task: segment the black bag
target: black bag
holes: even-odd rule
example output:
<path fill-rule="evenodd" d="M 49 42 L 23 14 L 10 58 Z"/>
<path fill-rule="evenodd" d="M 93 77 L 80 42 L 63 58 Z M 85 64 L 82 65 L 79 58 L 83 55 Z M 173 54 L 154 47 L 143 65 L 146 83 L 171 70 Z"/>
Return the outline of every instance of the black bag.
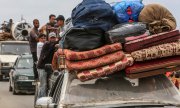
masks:
<path fill-rule="evenodd" d="M 110 5 L 103 0 L 83 0 L 79 5 L 74 8 L 71 15 L 72 19 L 73 26 L 79 28 L 81 27 L 86 28 L 99 28 L 105 31 L 109 30 L 116 22 L 115 19 L 115 14 L 114 14 L 112 9 Z"/>
<path fill-rule="evenodd" d="M 65 49 L 69 49 L 75 51 L 83 51 L 92 50 L 102 46 L 106 43 L 105 40 L 104 31 L 100 29 L 95 29 L 79 28 L 71 28 L 64 36 L 63 44 L 63 48 Z"/>
<path fill-rule="evenodd" d="M 111 43 L 119 42 L 123 43 L 127 42 L 125 40 L 126 37 L 134 36 L 138 36 L 143 34 L 147 31 L 146 27 L 147 28 L 145 23 L 139 22 L 135 22 L 131 23 L 124 23 L 116 25 L 110 30 L 106 33 L 110 36 L 109 37 Z"/>

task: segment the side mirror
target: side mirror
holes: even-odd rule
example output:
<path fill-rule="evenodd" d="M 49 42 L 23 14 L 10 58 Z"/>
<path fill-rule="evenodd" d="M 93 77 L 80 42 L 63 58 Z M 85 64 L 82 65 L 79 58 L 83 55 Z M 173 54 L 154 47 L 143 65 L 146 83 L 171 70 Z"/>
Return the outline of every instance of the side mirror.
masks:
<path fill-rule="evenodd" d="M 45 72 L 47 72 L 47 74 L 51 74 L 53 72 L 52 65 L 50 64 L 45 64 Z"/>
<path fill-rule="evenodd" d="M 52 102 L 53 98 L 52 100 L 52 97 L 43 97 L 39 98 L 36 102 L 35 108 L 53 108 L 57 107 L 57 105 L 53 103 Z"/>

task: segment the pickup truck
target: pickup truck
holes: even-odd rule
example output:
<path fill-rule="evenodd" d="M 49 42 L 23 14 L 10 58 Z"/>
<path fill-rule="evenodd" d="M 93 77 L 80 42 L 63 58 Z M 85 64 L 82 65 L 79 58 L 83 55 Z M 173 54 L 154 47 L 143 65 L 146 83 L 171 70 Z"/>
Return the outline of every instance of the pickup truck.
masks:
<path fill-rule="evenodd" d="M 49 93 L 48 97 L 44 97 L 37 99 L 35 106 L 35 108 L 135 108 L 133 107 L 140 108 L 175 108 L 179 108 L 180 106 L 180 93 L 176 87 L 174 85 L 171 80 L 164 75 L 161 75 L 149 77 L 138 79 L 138 83 L 133 84 L 133 81 L 130 81 L 120 75 L 111 75 L 109 76 L 91 80 L 90 81 L 82 82 L 77 79 L 76 79 L 74 74 L 68 72 L 68 70 L 63 70 L 65 71 L 57 72 L 52 73 L 56 76 L 56 80 Z"/>
<path fill-rule="evenodd" d="M 3 77 L 9 77 L 9 73 L 11 68 L 13 65 L 15 61 L 19 54 L 20 55 L 26 53 L 30 53 L 29 42 L 27 41 L 0 41 L 0 81 L 3 80 Z"/>

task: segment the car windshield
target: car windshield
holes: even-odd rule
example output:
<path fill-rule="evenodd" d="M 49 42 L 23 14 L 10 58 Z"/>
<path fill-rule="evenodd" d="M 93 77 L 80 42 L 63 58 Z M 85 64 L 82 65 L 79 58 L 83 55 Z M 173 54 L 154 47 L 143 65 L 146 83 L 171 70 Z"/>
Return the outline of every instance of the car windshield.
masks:
<path fill-rule="evenodd" d="M 31 58 L 20 58 L 17 64 L 17 68 L 32 68 L 33 66 L 33 59 Z"/>
<path fill-rule="evenodd" d="M 19 43 L 5 43 L 1 45 L 1 54 L 7 54 L 14 55 L 18 55 L 26 53 L 30 53 L 30 50 L 29 45 L 24 43 L 25 44 Z"/>
<path fill-rule="evenodd" d="M 145 78 L 140 79 L 139 82 L 139 86 L 133 87 L 130 82 L 125 79 L 122 77 L 109 77 L 91 80 L 90 81 L 82 82 L 77 79 L 75 79 L 70 82 L 69 83 L 67 87 L 65 98 L 63 102 L 65 104 L 82 104 L 99 103 L 103 102 L 105 104 L 111 101 L 126 102 L 131 101 L 132 104 L 135 100 L 136 101 L 142 102 L 140 101 L 156 102 L 160 101 L 174 103 L 179 103 L 180 99 L 179 97 L 180 95 L 177 90 L 168 79 L 163 75 L 158 76 Z"/>

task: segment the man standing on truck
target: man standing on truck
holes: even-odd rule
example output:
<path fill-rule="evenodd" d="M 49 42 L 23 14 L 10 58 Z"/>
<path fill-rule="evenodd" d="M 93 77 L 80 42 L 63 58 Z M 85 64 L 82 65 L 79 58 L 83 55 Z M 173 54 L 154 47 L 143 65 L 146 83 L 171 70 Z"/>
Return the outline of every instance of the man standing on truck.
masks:
<path fill-rule="evenodd" d="M 33 22 L 33 24 L 34 26 L 30 32 L 29 42 L 30 48 L 31 53 L 33 58 L 33 66 L 34 78 L 37 79 L 38 77 L 38 73 L 36 68 L 37 56 L 37 46 L 39 31 L 38 32 L 39 24 L 39 20 L 38 19 L 34 19 Z"/>
<path fill-rule="evenodd" d="M 58 28 L 58 33 L 57 36 L 58 34 L 60 39 L 60 33 L 64 31 L 64 27 L 63 29 L 64 25 L 64 23 L 65 19 L 63 15 L 59 15 L 56 19 L 57 22 L 55 26 Z"/>
<path fill-rule="evenodd" d="M 46 96 L 47 92 L 47 78 L 48 76 L 46 71 L 45 73 L 45 64 L 50 64 L 52 63 L 52 59 L 55 51 L 56 49 L 55 45 L 59 42 L 56 41 L 56 33 L 52 32 L 49 33 L 49 38 L 47 42 L 45 42 L 42 48 L 39 60 L 38 59 L 38 63 L 37 65 L 39 78 L 40 84 L 40 88 L 38 92 L 39 92 L 38 94 L 38 98 Z"/>
<path fill-rule="evenodd" d="M 53 28 L 55 27 L 56 21 L 56 16 L 54 14 L 50 14 L 49 17 L 49 21 L 46 25 L 42 26 L 41 30 L 43 31 L 41 32 L 47 36 L 47 40 L 48 38 L 48 34 L 53 31 L 54 31 Z"/>

